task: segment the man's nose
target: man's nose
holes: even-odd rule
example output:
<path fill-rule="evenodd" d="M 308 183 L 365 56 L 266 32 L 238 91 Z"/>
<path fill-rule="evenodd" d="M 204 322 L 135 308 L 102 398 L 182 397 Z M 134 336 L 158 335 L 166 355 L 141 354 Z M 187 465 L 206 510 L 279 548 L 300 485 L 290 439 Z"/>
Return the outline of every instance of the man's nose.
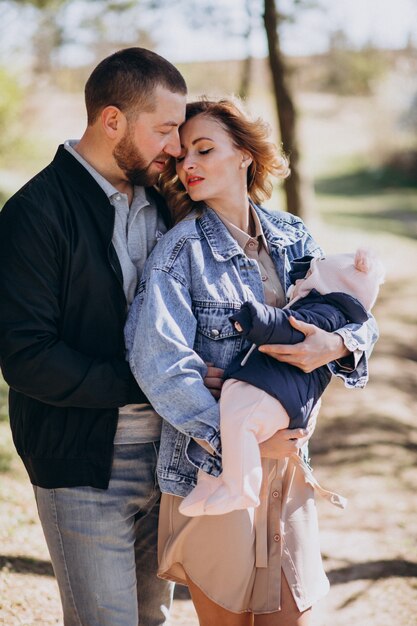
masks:
<path fill-rule="evenodd" d="M 167 144 L 164 149 L 164 152 L 173 157 L 177 157 L 180 155 L 181 151 L 181 146 L 179 137 L 178 135 L 174 138 L 170 139 L 170 140 Z"/>

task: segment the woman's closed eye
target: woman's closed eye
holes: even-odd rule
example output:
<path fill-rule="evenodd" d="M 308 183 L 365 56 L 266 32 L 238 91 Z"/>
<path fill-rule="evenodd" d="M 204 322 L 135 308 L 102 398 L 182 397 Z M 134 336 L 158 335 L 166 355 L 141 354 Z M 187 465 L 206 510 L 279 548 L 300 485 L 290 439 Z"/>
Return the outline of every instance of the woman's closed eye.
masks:
<path fill-rule="evenodd" d="M 207 154 L 213 150 L 213 148 L 209 148 L 207 149 L 200 150 L 199 149 L 198 154 L 202 155 L 206 155 Z M 180 156 L 176 158 L 176 163 L 178 163 L 182 162 L 185 158 L 186 155 L 180 155 Z"/>

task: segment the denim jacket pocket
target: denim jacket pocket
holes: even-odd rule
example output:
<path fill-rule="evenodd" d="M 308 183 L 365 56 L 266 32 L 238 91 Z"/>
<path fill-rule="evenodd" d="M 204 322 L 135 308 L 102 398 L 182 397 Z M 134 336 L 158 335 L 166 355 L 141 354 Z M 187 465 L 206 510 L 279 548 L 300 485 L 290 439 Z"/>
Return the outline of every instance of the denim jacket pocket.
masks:
<path fill-rule="evenodd" d="M 217 302 L 193 302 L 193 311 L 197 321 L 197 325 L 194 349 L 205 361 L 213 362 L 216 367 L 225 368 L 228 364 L 241 349 L 245 341 L 241 335 L 234 327 L 229 318 L 240 309 L 240 306 L 233 305 L 229 303 L 221 304 Z"/>

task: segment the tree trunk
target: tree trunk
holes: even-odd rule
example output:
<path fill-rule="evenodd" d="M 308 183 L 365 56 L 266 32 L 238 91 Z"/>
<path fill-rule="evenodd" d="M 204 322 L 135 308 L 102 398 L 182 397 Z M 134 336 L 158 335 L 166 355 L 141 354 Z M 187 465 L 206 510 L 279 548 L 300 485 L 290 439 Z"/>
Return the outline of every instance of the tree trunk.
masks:
<path fill-rule="evenodd" d="M 302 183 L 300 171 L 300 158 L 297 134 L 297 115 L 288 80 L 288 70 L 281 50 L 278 30 L 279 24 L 279 18 L 274 0 L 265 0 L 264 7 L 264 24 L 267 36 L 269 55 L 269 64 L 271 72 L 279 126 L 284 151 L 290 158 L 291 175 L 284 182 L 287 210 L 296 215 L 302 217 L 306 214 L 302 194 Z"/>
<path fill-rule="evenodd" d="M 247 24 L 246 30 L 243 34 L 246 50 L 246 56 L 242 64 L 242 70 L 239 89 L 239 95 L 242 99 L 246 99 L 249 95 L 253 60 L 251 50 L 251 40 L 253 21 L 253 13 L 252 0 L 246 0 L 245 5 Z"/>
<path fill-rule="evenodd" d="M 239 97 L 243 99 L 247 99 L 249 95 L 250 85 L 251 80 L 252 64 L 253 60 L 252 56 L 248 55 L 242 62 L 242 71 L 240 80 L 240 84 L 238 93 Z"/>

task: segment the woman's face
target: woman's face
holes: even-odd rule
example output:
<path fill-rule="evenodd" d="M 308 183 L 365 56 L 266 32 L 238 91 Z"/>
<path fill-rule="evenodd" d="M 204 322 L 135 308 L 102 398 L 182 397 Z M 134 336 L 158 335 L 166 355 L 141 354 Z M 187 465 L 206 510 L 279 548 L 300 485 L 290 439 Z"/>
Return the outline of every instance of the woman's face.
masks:
<path fill-rule="evenodd" d="M 204 201 L 214 209 L 226 208 L 231 201 L 235 202 L 243 194 L 245 198 L 247 194 L 246 186 L 247 166 L 250 162 L 247 154 L 235 147 L 231 138 L 228 133 L 219 122 L 212 118 L 199 114 L 186 122 L 180 129 L 181 154 L 177 159 L 176 172 L 190 197 L 193 201 Z"/>

